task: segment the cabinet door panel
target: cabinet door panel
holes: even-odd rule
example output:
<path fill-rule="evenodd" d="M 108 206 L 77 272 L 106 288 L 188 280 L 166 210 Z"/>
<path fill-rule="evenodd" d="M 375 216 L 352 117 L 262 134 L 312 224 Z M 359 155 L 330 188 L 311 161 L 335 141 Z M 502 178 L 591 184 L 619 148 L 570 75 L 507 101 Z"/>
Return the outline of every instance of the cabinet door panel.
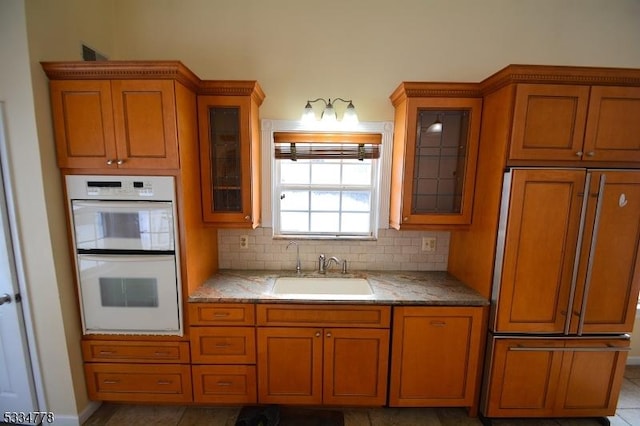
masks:
<path fill-rule="evenodd" d="M 591 92 L 584 147 L 585 155 L 584 159 L 591 161 L 613 161 L 636 162 L 640 161 L 640 103 L 640 88 L 618 87 L 592 87 Z"/>
<path fill-rule="evenodd" d="M 509 158 L 513 160 L 578 160 L 582 158 L 582 149 L 589 94 L 589 86 L 581 86 L 519 84 L 517 88 L 513 122 L 512 141 L 509 154 Z"/>
<path fill-rule="evenodd" d="M 264 404 L 322 404 L 322 359 L 323 343 L 322 330 L 313 328 L 258 328 L 257 332 L 259 352 L 257 365 L 259 389 L 258 402 Z"/>
<path fill-rule="evenodd" d="M 579 282 L 585 282 L 588 289 L 583 331 L 587 333 L 618 332 L 623 333 L 632 331 L 635 318 L 638 295 L 640 288 L 640 256 L 639 252 L 640 230 L 640 172 L 608 171 L 591 174 L 590 202 L 587 217 L 588 224 L 595 222 L 597 196 L 601 180 L 604 176 L 604 181 L 600 196 L 601 207 L 596 225 L 597 233 L 593 235 L 591 226 L 587 227 L 582 248 Z M 576 311 L 583 311 L 580 307 L 583 300 L 583 293 L 581 288 L 576 294 Z M 590 253 L 591 243 L 595 237 L 595 245 Z"/>
<path fill-rule="evenodd" d="M 394 406 L 472 406 L 475 401 L 478 367 L 478 359 L 480 354 L 483 308 L 472 308 L 400 307 L 394 309 L 394 320 L 389 405 Z"/>
<path fill-rule="evenodd" d="M 85 81 L 54 80 L 50 84 L 58 163 L 60 168 L 108 168 L 107 161 L 116 159 L 113 113 L 110 82 L 105 80 Z"/>
<path fill-rule="evenodd" d="M 254 145 L 259 146 L 258 141 L 253 141 L 252 128 L 252 106 L 250 97 L 198 96 L 198 110 L 200 141 L 200 152 L 203 212 L 204 221 L 230 226 L 251 227 L 254 219 L 253 204 L 256 193 L 252 185 L 255 173 L 259 175 L 259 163 L 255 156 L 260 153 L 252 150 Z"/>
<path fill-rule="evenodd" d="M 551 416 L 555 401 L 558 377 L 560 372 L 563 351 L 556 350 L 563 347 L 563 341 L 500 340 L 495 342 L 490 372 L 487 405 L 483 415 L 490 417 L 520 417 L 531 416 L 540 417 Z"/>
<path fill-rule="evenodd" d="M 566 322 L 567 308 L 570 293 L 580 219 L 581 205 L 585 174 L 581 171 L 515 170 L 513 174 L 500 291 L 497 310 L 496 332 L 548 332 L 563 333 Z"/>
<path fill-rule="evenodd" d="M 566 352 L 564 356 L 557 403 L 557 414 L 567 416 L 610 416 L 615 414 L 618 397 L 620 391 L 629 343 L 628 339 L 603 341 L 571 341 L 566 343 L 566 348 L 574 350 Z"/>
<path fill-rule="evenodd" d="M 335 405 L 351 405 L 382 406 L 386 401 L 387 375 L 389 340 L 389 331 L 377 329 L 324 329 L 324 376 L 323 403 Z"/>
<path fill-rule="evenodd" d="M 177 126 L 175 106 L 174 81 L 166 80 L 113 80 L 112 85 L 112 90 L 118 159 L 123 162 L 119 167 L 132 168 L 179 168 L 178 155 Z"/>

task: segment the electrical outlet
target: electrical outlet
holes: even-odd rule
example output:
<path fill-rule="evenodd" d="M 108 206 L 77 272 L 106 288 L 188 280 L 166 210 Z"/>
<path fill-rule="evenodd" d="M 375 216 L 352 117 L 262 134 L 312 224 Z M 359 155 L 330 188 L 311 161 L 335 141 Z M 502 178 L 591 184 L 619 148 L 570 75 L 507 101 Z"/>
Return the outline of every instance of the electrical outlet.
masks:
<path fill-rule="evenodd" d="M 434 237 L 423 237 L 422 240 L 422 251 L 425 252 L 435 252 L 436 250 L 436 238 Z"/>
<path fill-rule="evenodd" d="M 241 235 L 240 238 L 240 248 L 243 249 L 248 249 L 249 245 L 249 242 L 248 235 Z"/>

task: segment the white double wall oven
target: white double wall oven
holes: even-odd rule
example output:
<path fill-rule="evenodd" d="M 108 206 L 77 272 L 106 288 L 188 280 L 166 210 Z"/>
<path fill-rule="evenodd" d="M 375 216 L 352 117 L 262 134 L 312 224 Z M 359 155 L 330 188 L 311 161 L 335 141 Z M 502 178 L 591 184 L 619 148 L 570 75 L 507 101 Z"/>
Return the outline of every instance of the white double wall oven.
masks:
<path fill-rule="evenodd" d="M 182 335 L 181 293 L 174 177 L 161 176 L 106 176 L 66 175 L 66 184 L 69 210 L 84 334 L 135 334 Z"/>

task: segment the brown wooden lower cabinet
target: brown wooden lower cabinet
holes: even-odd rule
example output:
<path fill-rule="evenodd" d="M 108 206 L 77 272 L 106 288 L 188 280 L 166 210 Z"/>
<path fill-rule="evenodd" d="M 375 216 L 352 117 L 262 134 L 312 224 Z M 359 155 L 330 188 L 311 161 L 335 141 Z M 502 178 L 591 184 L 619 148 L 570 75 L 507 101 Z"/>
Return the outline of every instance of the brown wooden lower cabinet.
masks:
<path fill-rule="evenodd" d="M 259 402 L 267 404 L 288 404 L 364 406 L 385 406 L 386 399 L 389 335 L 388 329 L 333 328 L 298 328 L 294 327 L 276 328 L 258 328 L 258 360 Z"/>
<path fill-rule="evenodd" d="M 487 417 L 597 417 L 614 415 L 622 382 L 629 344 L 629 339 L 534 339 L 506 339 L 492 339 L 492 357 L 487 361 L 488 377 L 482 403 L 482 414 Z"/>
<path fill-rule="evenodd" d="M 258 402 L 268 404 L 286 404 L 364 406 L 381 406 L 386 404 L 389 343 L 390 306 L 372 305 L 330 305 L 258 304 L 256 308 L 257 334 Z"/>
<path fill-rule="evenodd" d="M 85 363 L 85 373 L 89 398 L 93 400 L 139 402 L 159 402 L 184 403 L 192 401 L 191 367 L 187 364 L 181 365 L 157 364 L 127 364 Z"/>
<path fill-rule="evenodd" d="M 477 412 L 477 400 L 479 381 L 480 363 L 483 340 L 482 333 L 485 327 L 486 308 L 480 307 L 395 307 L 394 314 L 392 353 L 390 376 L 389 405 L 398 407 L 455 406 L 471 407 L 471 413 Z"/>

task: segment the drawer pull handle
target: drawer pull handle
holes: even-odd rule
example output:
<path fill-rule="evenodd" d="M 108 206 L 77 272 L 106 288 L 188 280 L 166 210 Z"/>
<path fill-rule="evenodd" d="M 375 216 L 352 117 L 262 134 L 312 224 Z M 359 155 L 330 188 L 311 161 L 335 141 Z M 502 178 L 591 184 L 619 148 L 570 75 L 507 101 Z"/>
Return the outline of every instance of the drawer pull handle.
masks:
<path fill-rule="evenodd" d="M 153 354 L 156 356 L 161 356 L 165 357 L 171 355 L 170 352 L 164 351 L 157 351 Z"/>
<path fill-rule="evenodd" d="M 230 382 L 226 382 L 220 381 L 216 383 L 217 386 L 224 387 L 228 387 L 232 385 L 232 383 Z"/>
<path fill-rule="evenodd" d="M 216 343 L 215 347 L 218 348 L 225 348 L 231 346 L 230 344 L 226 343 Z"/>
<path fill-rule="evenodd" d="M 112 355 L 116 353 L 115 351 L 106 350 L 102 350 L 98 353 L 101 355 Z"/>
<path fill-rule="evenodd" d="M 217 318 L 228 317 L 230 315 L 229 312 L 215 312 L 213 316 Z"/>
<path fill-rule="evenodd" d="M 444 327 L 446 326 L 446 322 L 444 321 L 438 321 L 434 320 L 430 322 L 430 326 L 431 325 L 435 327 Z"/>
<path fill-rule="evenodd" d="M 104 380 L 103 383 L 106 384 L 117 384 L 121 382 L 118 380 Z"/>
<path fill-rule="evenodd" d="M 159 385 L 168 385 L 172 384 L 172 381 L 166 380 L 158 380 L 157 383 Z"/>

